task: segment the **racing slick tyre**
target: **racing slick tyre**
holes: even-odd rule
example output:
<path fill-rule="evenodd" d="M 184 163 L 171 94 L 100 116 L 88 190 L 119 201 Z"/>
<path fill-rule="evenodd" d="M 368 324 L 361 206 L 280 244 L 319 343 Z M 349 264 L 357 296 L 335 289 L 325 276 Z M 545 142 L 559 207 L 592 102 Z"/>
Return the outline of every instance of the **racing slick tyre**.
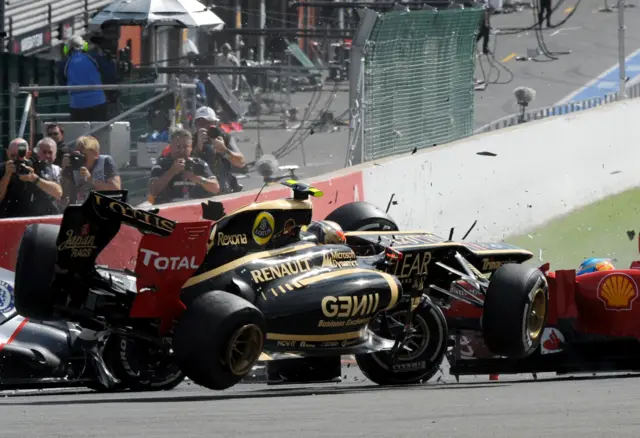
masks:
<path fill-rule="evenodd" d="M 426 382 L 434 376 L 439 369 L 447 350 L 448 329 L 445 317 L 441 309 L 428 298 L 425 298 L 414 312 L 412 324 L 413 330 L 404 344 L 408 349 L 398 353 L 397 361 L 393 363 L 392 353 L 388 351 L 360 355 L 356 355 L 356 361 L 362 373 L 371 381 L 380 385 L 406 385 Z M 399 330 L 403 329 L 407 308 L 392 311 L 386 315 Z M 377 333 L 377 328 L 372 324 L 372 330 Z M 382 313 L 381 318 L 386 316 Z"/>
<path fill-rule="evenodd" d="M 344 231 L 399 231 L 399 228 L 393 219 L 386 213 L 373 204 L 366 202 L 352 202 L 344 205 L 331 212 L 325 219 L 326 220 L 335 222 L 341 226 Z"/>
<path fill-rule="evenodd" d="M 47 320 L 53 316 L 54 304 L 54 297 L 50 292 L 49 285 L 53 276 L 58 253 L 56 242 L 60 227 L 56 225 L 38 223 L 27 226 L 21 240 L 18 253 L 15 276 L 14 297 L 16 310 L 21 316 L 38 320 Z"/>
<path fill-rule="evenodd" d="M 492 274 L 484 303 L 481 322 L 485 345 L 495 355 L 513 358 L 524 358 L 533 353 L 539 347 L 547 319 L 549 294 L 547 281 L 543 273 L 536 268 L 518 264 L 505 264 Z"/>
<path fill-rule="evenodd" d="M 113 392 L 128 389 L 135 391 L 157 391 L 170 390 L 176 387 L 185 379 L 185 375 L 173 358 L 152 345 L 144 342 L 116 335 L 111 335 L 104 348 L 102 355 L 105 362 L 114 376 L 121 382 L 110 389 L 105 387 L 97 381 L 90 385 L 90 388 L 100 392 Z"/>
<path fill-rule="evenodd" d="M 240 382 L 252 369 L 258 361 L 262 352 L 267 333 L 265 316 L 254 305 L 242 298 L 223 291 L 212 291 L 198 296 L 191 302 L 178 321 L 173 339 L 173 346 L 176 358 L 184 373 L 195 383 L 210 389 L 221 390 L 231 387 Z"/>

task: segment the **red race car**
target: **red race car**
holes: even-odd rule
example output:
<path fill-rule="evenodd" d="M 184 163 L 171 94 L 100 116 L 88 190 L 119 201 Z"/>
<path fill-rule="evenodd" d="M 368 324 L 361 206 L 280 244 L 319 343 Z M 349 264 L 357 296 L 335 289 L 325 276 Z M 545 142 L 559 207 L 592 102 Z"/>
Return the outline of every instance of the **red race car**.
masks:
<path fill-rule="evenodd" d="M 605 266 L 577 274 L 576 270 L 560 270 L 552 272 L 548 263 L 539 268 L 545 273 L 549 286 L 548 319 L 540 346 L 534 354 L 522 359 L 509 359 L 492 356 L 484 345 L 480 329 L 482 309 L 455 299 L 445 311 L 454 343 L 448 354 L 451 375 L 494 374 L 512 374 L 554 372 L 561 374 L 591 372 L 640 371 L 640 302 L 638 302 L 640 278 L 640 261 L 636 261 L 627 269 L 617 269 L 605 262 Z"/>

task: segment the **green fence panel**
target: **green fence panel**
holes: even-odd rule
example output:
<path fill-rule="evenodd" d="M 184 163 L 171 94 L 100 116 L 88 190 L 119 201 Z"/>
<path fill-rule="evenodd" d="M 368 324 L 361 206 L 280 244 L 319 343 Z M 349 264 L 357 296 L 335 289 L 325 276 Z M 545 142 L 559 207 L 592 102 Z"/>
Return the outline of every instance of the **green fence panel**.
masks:
<path fill-rule="evenodd" d="M 483 12 L 481 8 L 462 9 L 398 11 L 380 14 L 372 30 L 365 49 L 364 78 L 364 160 L 368 161 L 407 152 L 453 141 L 473 134 L 474 122 L 474 94 L 473 81 L 476 38 Z"/>

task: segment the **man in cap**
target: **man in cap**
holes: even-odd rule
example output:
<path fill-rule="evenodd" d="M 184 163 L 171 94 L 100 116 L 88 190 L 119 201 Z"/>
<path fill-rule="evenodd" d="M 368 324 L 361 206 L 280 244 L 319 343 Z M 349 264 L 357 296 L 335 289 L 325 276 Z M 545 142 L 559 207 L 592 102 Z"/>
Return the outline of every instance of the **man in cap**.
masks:
<path fill-rule="evenodd" d="M 100 85 L 107 83 L 114 83 L 116 74 L 115 69 L 102 59 L 97 59 L 89 53 L 89 47 L 82 37 L 75 35 L 65 44 L 67 60 L 59 64 L 58 79 L 61 85 L 75 86 Z M 89 90 L 85 91 L 69 91 L 71 121 L 106 121 L 108 117 L 107 99 L 104 90 Z"/>
<path fill-rule="evenodd" d="M 206 161 L 212 172 L 217 178 L 220 185 L 220 194 L 237 192 L 243 190 L 236 178 L 232 173 L 233 168 L 240 169 L 246 167 L 245 157 L 239 149 L 234 139 L 230 135 L 223 132 L 218 126 L 220 120 L 212 108 L 203 106 L 197 109 L 194 122 L 196 130 L 195 139 L 194 155 Z"/>

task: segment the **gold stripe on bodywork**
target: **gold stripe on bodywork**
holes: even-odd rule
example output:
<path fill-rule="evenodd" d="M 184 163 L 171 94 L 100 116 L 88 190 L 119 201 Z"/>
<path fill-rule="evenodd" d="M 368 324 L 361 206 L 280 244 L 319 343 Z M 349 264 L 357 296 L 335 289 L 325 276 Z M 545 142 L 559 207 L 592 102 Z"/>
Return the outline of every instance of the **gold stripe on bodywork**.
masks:
<path fill-rule="evenodd" d="M 257 259 L 266 258 L 291 253 L 316 246 L 315 242 L 306 244 L 270 251 L 263 251 L 247 255 L 225 264 L 219 267 L 190 278 L 183 286 L 183 288 L 189 287 L 218 276 Z"/>
<path fill-rule="evenodd" d="M 432 233 L 421 230 L 417 230 L 413 231 L 409 230 L 407 231 L 359 231 L 345 232 L 345 236 L 369 235 L 381 235 L 385 236 L 390 235 L 402 235 L 406 234 L 425 235 L 429 235 L 436 236 Z"/>
<path fill-rule="evenodd" d="M 226 215 L 224 219 L 244 212 L 250 211 L 289 210 L 303 210 L 312 209 L 314 204 L 309 200 L 279 199 L 277 200 L 265 201 L 253 203 L 233 211 Z"/>
<path fill-rule="evenodd" d="M 212 231 L 211 230 L 209 241 L 207 247 L 207 251 L 208 251 L 214 246 L 215 240 L 215 236 L 217 229 L 217 224 L 218 223 L 214 224 Z"/>
<path fill-rule="evenodd" d="M 292 334 L 267 333 L 267 340 L 282 341 L 306 341 L 310 342 L 327 341 L 336 341 L 356 339 L 362 337 L 365 330 L 352 332 L 322 335 L 314 335 L 310 334 L 306 335 Z"/>
<path fill-rule="evenodd" d="M 378 271 L 358 268 L 348 269 L 330 272 L 325 273 L 299 280 L 299 283 L 305 286 L 326 280 L 343 276 L 354 274 L 364 274 L 366 273 L 379 275 L 387 281 L 391 292 L 391 296 L 389 304 L 386 310 L 393 308 L 397 303 L 399 299 L 399 288 L 394 278 L 389 274 Z"/>

